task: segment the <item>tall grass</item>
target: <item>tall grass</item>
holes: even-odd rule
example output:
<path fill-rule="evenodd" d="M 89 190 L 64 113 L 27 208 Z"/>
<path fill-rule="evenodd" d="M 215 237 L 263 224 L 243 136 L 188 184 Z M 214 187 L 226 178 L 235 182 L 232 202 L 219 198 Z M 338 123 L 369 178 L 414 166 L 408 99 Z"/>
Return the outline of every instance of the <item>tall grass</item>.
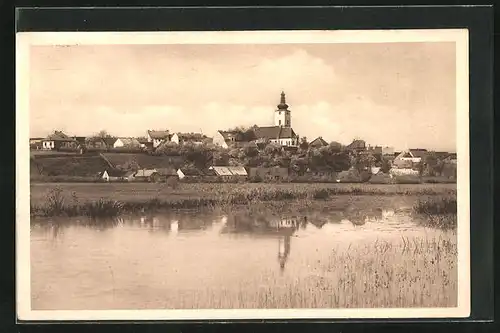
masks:
<path fill-rule="evenodd" d="M 457 202 L 456 197 L 434 197 L 430 198 L 420 199 L 413 205 L 413 214 L 419 217 L 418 221 L 425 225 L 447 229 L 452 229 L 457 227 Z"/>
<path fill-rule="evenodd" d="M 63 192 L 62 187 L 53 188 L 40 205 L 32 201 L 31 209 L 32 215 L 54 216 L 63 215 L 73 216 L 78 214 L 90 216 L 115 216 L 123 212 L 136 212 L 140 211 L 212 208 L 216 206 L 241 205 L 255 204 L 262 202 L 289 202 L 293 201 L 300 202 L 305 206 L 312 201 L 332 200 L 337 196 L 345 195 L 353 196 L 385 193 L 379 188 L 364 188 L 352 186 L 330 187 L 309 186 L 303 187 L 238 186 L 212 186 L 208 187 L 202 187 L 195 193 L 184 196 L 176 195 L 177 189 L 170 189 L 166 191 L 149 192 L 147 196 L 132 195 L 129 199 L 119 201 L 112 199 L 98 198 L 83 203 L 79 203 L 75 193 L 73 193 L 73 201 L 69 204 L 67 197 Z M 430 188 L 422 188 L 418 190 L 422 194 L 432 195 L 443 194 L 442 190 Z M 410 189 L 402 190 L 414 195 Z M 419 204 L 424 208 L 424 204 Z"/>
<path fill-rule="evenodd" d="M 32 216 L 85 216 L 93 218 L 106 217 L 113 217 L 117 216 L 123 212 L 123 203 L 113 200 L 99 199 L 95 201 L 80 203 L 74 191 L 71 195 L 71 201 L 60 187 L 56 187 L 55 189 L 50 190 L 46 197 L 46 201 L 45 204 L 39 205 L 31 204 L 30 210 Z"/>
<path fill-rule="evenodd" d="M 457 246 L 455 238 L 446 236 L 437 238 L 406 238 L 393 242 L 377 242 L 355 245 L 343 250 L 333 250 L 328 259 L 311 265 L 308 275 L 298 276 L 294 279 L 280 279 L 279 273 L 270 271 L 261 279 L 253 280 L 244 279 L 239 285 L 224 285 L 219 288 L 202 288 L 194 290 L 180 289 L 169 291 L 169 297 L 160 305 L 165 308 L 217 309 L 254 308 L 384 308 L 435 307 L 452 307 L 457 305 Z"/>

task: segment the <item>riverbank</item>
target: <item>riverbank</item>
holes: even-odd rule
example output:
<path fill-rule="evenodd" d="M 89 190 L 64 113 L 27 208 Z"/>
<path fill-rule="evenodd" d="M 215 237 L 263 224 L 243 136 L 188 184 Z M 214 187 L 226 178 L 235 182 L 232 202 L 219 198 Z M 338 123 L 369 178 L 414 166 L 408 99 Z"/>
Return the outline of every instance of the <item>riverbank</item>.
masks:
<path fill-rule="evenodd" d="M 30 188 L 31 203 L 37 204 L 45 201 L 49 193 L 58 188 L 69 194 L 75 193 L 81 202 L 98 200 L 100 198 L 125 202 L 139 202 L 154 199 L 164 200 L 201 199 L 211 199 L 238 194 L 248 196 L 252 193 L 258 193 L 278 196 L 303 198 L 309 194 L 316 193 L 320 195 L 372 195 L 383 196 L 402 195 L 407 196 L 418 195 L 456 195 L 456 184 L 396 184 L 392 185 L 380 184 L 358 184 L 324 183 L 271 184 L 253 183 L 231 184 L 196 184 L 182 183 L 175 189 L 169 188 L 166 184 L 146 183 L 31 183 Z"/>
<path fill-rule="evenodd" d="M 442 186 L 423 187 L 401 186 L 396 187 L 390 186 L 359 185 L 355 186 L 333 186 L 329 184 L 302 184 L 298 186 L 274 186 L 241 184 L 237 186 L 225 186 L 210 184 L 210 186 L 194 187 L 188 186 L 175 190 L 154 184 L 137 188 L 124 186 L 120 188 L 113 184 L 76 187 L 72 184 L 65 187 L 55 186 L 44 190 L 38 186 L 32 186 L 30 212 L 32 217 L 69 216 L 87 216 L 93 218 L 108 218 L 129 213 L 154 212 L 184 210 L 225 210 L 238 207 L 256 211 L 271 210 L 289 214 L 328 210 L 347 211 L 366 211 L 388 207 L 399 209 L 403 206 L 410 211 L 421 216 L 432 225 L 456 226 L 456 193 L 453 188 Z"/>

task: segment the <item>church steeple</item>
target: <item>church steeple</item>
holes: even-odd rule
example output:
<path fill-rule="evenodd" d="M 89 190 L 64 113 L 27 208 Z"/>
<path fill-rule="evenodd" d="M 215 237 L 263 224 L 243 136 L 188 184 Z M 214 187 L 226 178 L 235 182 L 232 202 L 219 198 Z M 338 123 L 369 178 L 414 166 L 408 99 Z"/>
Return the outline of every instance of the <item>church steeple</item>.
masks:
<path fill-rule="evenodd" d="M 284 91 L 282 91 L 281 94 L 280 102 L 277 106 L 277 110 L 275 112 L 275 126 L 291 127 L 291 116 L 288 104 L 286 102 L 286 97 Z"/>
<path fill-rule="evenodd" d="M 278 109 L 282 110 L 286 110 L 288 109 L 288 105 L 286 103 L 286 97 L 284 91 L 282 91 L 281 94 L 280 104 L 277 105 Z"/>

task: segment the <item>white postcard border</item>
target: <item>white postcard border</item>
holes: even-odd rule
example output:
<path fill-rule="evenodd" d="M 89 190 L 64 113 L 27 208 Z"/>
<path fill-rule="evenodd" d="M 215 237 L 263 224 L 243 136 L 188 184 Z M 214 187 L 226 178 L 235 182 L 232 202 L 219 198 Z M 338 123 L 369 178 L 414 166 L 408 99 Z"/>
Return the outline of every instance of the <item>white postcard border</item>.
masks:
<path fill-rule="evenodd" d="M 16 34 L 16 255 L 16 288 L 18 319 L 23 321 L 80 320 L 92 321 L 99 320 L 218 320 L 245 319 L 356 319 L 371 318 L 375 319 L 396 318 L 461 318 L 470 316 L 470 236 L 469 133 L 468 29 L 430 29 L 428 30 L 367 30 L 345 31 L 244 31 L 182 32 L 24 32 Z M 456 119 L 457 153 L 458 162 L 457 174 L 458 224 L 457 232 L 458 256 L 458 306 L 454 308 L 357 309 L 288 309 L 270 310 L 265 309 L 203 310 L 155 310 L 35 311 L 31 309 L 30 266 L 30 193 L 28 156 L 29 122 L 29 51 L 31 45 L 136 44 L 218 44 L 337 43 L 400 43 L 403 42 L 456 42 L 456 101 L 457 115 Z"/>

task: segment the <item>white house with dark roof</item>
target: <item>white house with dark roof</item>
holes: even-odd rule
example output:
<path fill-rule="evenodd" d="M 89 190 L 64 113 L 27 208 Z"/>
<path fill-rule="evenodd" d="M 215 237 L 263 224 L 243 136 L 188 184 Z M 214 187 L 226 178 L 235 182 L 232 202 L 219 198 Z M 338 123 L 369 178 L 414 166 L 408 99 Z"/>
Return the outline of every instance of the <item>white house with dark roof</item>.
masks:
<path fill-rule="evenodd" d="M 168 130 L 159 131 L 153 130 L 148 130 L 147 133 L 147 141 L 153 143 L 153 147 L 156 148 L 163 143 L 171 140 L 172 136 L 169 132 Z"/>
<path fill-rule="evenodd" d="M 422 161 L 422 160 L 427 154 L 427 150 L 425 149 L 410 149 L 406 150 L 403 150 L 397 157 L 396 155 L 395 162 L 399 160 L 404 161 L 410 161 L 414 163 L 418 163 Z"/>
<path fill-rule="evenodd" d="M 171 137 L 170 141 L 179 144 L 188 143 L 199 144 L 203 144 L 203 143 L 208 141 L 209 139 L 207 136 L 201 133 L 174 133 Z"/>
<path fill-rule="evenodd" d="M 79 144 L 76 139 L 70 137 L 61 131 L 54 131 L 54 132 L 41 141 L 43 149 L 50 150 L 56 150 L 65 147 L 77 147 Z"/>
<path fill-rule="evenodd" d="M 121 137 L 123 138 L 117 138 L 113 145 L 113 148 L 132 148 L 130 149 L 136 148 L 140 148 L 141 146 L 140 142 L 135 138 L 125 138 Z"/>

